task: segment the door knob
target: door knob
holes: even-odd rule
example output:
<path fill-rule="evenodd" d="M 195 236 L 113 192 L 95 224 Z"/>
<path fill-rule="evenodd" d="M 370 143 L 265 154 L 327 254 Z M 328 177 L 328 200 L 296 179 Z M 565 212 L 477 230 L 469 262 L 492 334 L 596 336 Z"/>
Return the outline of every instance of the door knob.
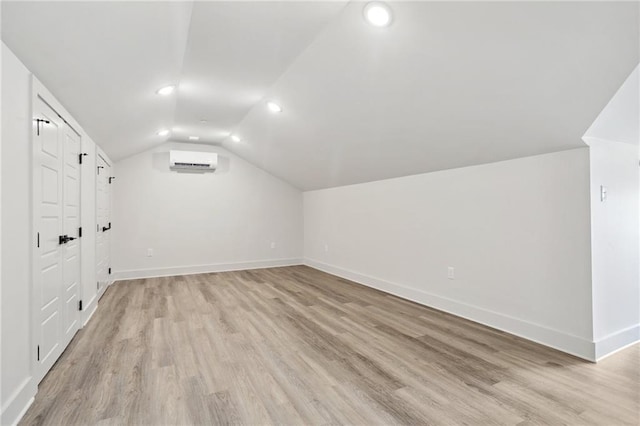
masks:
<path fill-rule="evenodd" d="M 70 237 L 67 235 L 62 235 L 60 236 L 59 237 L 59 243 L 60 245 L 65 244 L 76 239 L 76 237 Z"/>

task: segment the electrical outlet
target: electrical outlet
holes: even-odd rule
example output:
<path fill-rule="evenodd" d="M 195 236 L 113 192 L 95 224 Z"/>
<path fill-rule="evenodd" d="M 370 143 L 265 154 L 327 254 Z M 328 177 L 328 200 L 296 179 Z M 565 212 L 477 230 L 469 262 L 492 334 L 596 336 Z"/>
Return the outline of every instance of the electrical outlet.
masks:
<path fill-rule="evenodd" d="M 276 248 L 276 244 L 275 242 L 271 242 L 271 249 L 275 249 Z"/>
<path fill-rule="evenodd" d="M 450 266 L 451 267 L 448 267 L 447 275 L 448 279 L 452 280 L 455 279 L 455 268 Z"/>
<path fill-rule="evenodd" d="M 153 250 L 152 248 L 148 248 L 147 251 L 147 257 L 152 257 L 153 255 Z"/>

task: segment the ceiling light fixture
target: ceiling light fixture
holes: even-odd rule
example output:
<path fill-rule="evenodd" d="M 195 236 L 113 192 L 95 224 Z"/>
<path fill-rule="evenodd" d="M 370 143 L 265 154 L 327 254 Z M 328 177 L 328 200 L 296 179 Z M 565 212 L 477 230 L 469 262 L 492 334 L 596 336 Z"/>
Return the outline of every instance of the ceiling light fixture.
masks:
<path fill-rule="evenodd" d="M 173 85 L 168 85 L 157 90 L 157 94 L 164 96 L 170 95 L 175 90 L 175 86 Z"/>
<path fill-rule="evenodd" d="M 386 27 L 390 25 L 392 20 L 392 15 L 390 7 L 384 3 L 380 2 L 371 2 L 366 5 L 364 9 L 364 16 L 367 21 L 372 25 L 378 27 Z"/>
<path fill-rule="evenodd" d="M 238 143 L 236 142 L 240 142 L 241 139 L 236 135 L 231 135 L 231 139 L 235 142 Z"/>
<path fill-rule="evenodd" d="M 189 140 L 193 140 L 196 141 L 200 139 L 199 136 L 189 136 Z"/>
<path fill-rule="evenodd" d="M 278 113 L 282 112 L 282 107 L 274 102 L 272 101 L 268 101 L 267 104 L 268 109 L 273 112 Z"/>
<path fill-rule="evenodd" d="M 157 132 L 157 134 L 160 136 L 167 136 L 169 134 L 169 130 L 165 129 L 162 129 Z"/>

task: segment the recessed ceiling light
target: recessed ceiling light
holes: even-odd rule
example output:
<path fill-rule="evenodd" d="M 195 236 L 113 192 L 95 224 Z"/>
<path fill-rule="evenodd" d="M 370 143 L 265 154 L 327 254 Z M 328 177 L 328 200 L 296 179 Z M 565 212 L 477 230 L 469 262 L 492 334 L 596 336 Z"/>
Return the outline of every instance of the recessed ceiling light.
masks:
<path fill-rule="evenodd" d="M 241 139 L 236 135 L 231 135 L 231 139 L 235 142 L 238 143 L 236 142 L 240 142 Z"/>
<path fill-rule="evenodd" d="M 189 136 L 189 140 L 193 140 L 196 141 L 200 139 L 199 136 Z"/>
<path fill-rule="evenodd" d="M 173 85 L 169 85 L 159 89 L 156 93 L 160 95 L 166 96 L 171 94 L 175 90 L 175 86 Z"/>
<path fill-rule="evenodd" d="M 392 16 L 391 9 L 385 3 L 379 2 L 371 2 L 366 5 L 364 9 L 364 16 L 367 21 L 372 25 L 378 27 L 385 27 L 390 25 L 392 20 Z"/>
<path fill-rule="evenodd" d="M 272 101 L 268 101 L 267 104 L 268 109 L 273 112 L 278 113 L 282 112 L 282 107 L 274 102 Z"/>
<path fill-rule="evenodd" d="M 157 132 L 157 134 L 160 136 L 167 136 L 169 134 L 169 130 L 165 129 L 162 129 Z"/>

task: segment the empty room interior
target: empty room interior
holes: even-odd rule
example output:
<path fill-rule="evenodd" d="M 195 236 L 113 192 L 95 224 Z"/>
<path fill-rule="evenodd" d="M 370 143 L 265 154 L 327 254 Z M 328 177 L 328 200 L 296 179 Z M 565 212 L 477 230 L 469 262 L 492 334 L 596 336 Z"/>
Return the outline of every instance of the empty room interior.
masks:
<path fill-rule="evenodd" d="M 0 425 L 639 425 L 640 414 L 640 2 L 634 1 L 33 1 L 0 1 L 1 53 L 0 234 Z"/>

